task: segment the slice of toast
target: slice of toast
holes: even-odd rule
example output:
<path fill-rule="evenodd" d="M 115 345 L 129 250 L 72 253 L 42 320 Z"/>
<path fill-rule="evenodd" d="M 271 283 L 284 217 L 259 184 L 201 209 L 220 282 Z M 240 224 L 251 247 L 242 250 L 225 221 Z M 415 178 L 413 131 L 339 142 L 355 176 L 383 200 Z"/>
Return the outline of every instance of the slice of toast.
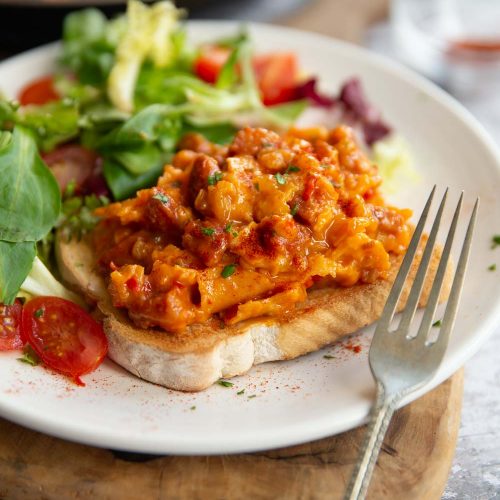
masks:
<path fill-rule="evenodd" d="M 392 265 L 388 278 L 371 284 L 356 285 L 348 288 L 332 287 L 310 291 L 306 301 L 297 305 L 293 313 L 281 318 L 261 318 L 224 327 L 215 319 L 203 324 L 193 325 L 181 333 L 171 333 L 157 329 L 141 329 L 134 326 L 125 313 L 113 307 L 103 277 L 98 273 L 92 248 L 87 241 L 65 240 L 58 236 L 56 244 L 56 252 L 59 268 L 65 281 L 85 296 L 88 301 L 97 305 L 109 343 L 109 357 L 138 377 L 174 389 L 188 391 L 197 391 L 205 389 L 221 378 L 228 378 L 245 373 L 254 365 L 270 361 L 291 359 L 319 349 L 340 339 L 377 320 L 381 313 L 400 264 L 402 257 L 391 256 Z M 432 257 L 419 306 L 426 303 L 437 267 L 441 251 L 438 247 Z M 418 255 L 398 308 L 403 308 L 419 260 Z M 442 300 L 448 296 L 451 278 L 451 266 L 449 266 L 442 292 Z"/>

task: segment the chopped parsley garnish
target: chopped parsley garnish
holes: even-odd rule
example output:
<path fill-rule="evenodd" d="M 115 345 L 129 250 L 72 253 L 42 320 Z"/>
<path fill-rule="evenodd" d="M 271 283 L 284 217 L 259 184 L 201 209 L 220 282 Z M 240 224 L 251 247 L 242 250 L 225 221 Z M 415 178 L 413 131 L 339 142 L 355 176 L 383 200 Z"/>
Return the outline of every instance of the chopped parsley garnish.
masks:
<path fill-rule="evenodd" d="M 208 176 L 207 183 L 209 186 L 213 186 L 217 184 L 221 179 L 222 181 L 222 172 L 218 171 L 219 172 L 216 172 L 212 175 Z"/>
<path fill-rule="evenodd" d="M 260 188 L 259 183 L 254 183 L 254 188 L 255 186 L 256 191 L 260 191 Z"/>
<path fill-rule="evenodd" d="M 275 177 L 278 184 L 283 185 L 286 183 L 286 179 L 283 174 L 277 173 L 273 176 Z"/>
<path fill-rule="evenodd" d="M 285 172 L 285 174 L 289 173 L 298 172 L 301 170 L 299 167 L 292 165 L 290 166 L 288 166 Z"/>
<path fill-rule="evenodd" d="M 435 328 L 441 327 L 442 323 L 442 321 L 440 320 L 435 321 L 432 325 L 432 327 L 437 327 Z"/>
<path fill-rule="evenodd" d="M 228 381 L 221 379 L 220 379 L 216 382 L 220 385 L 227 388 L 232 387 L 233 387 L 234 384 Z"/>
<path fill-rule="evenodd" d="M 243 389 L 239 391 L 238 390 L 237 395 L 243 395 L 245 391 L 245 389 Z"/>
<path fill-rule="evenodd" d="M 190 406 L 190 410 L 194 411 L 195 409 L 196 411 L 196 406 L 192 406 L 191 408 Z"/>
<path fill-rule="evenodd" d="M 164 194 L 160 192 L 157 192 L 152 198 L 156 200 L 158 200 L 163 204 L 167 204 L 169 201 L 169 197 Z"/>
<path fill-rule="evenodd" d="M 294 216 L 297 214 L 299 207 L 297 202 L 291 209 L 290 212 L 291 215 Z"/>
<path fill-rule="evenodd" d="M 215 229 L 211 228 L 207 227 L 209 228 L 202 228 L 201 231 L 205 236 L 213 236 L 215 233 Z"/>
<path fill-rule="evenodd" d="M 491 248 L 494 249 L 499 246 L 500 246 L 500 234 L 498 235 L 494 235 L 492 238 L 492 244 Z"/>
<path fill-rule="evenodd" d="M 248 399 L 252 399 L 256 397 L 255 393 L 254 395 L 250 395 L 249 394 Z"/>
<path fill-rule="evenodd" d="M 23 356 L 17 359 L 21 362 L 28 364 L 32 366 L 37 366 L 40 362 L 39 358 L 32 348 L 28 345 L 24 350 L 23 352 Z"/>
<path fill-rule="evenodd" d="M 37 309 L 33 314 L 35 318 L 39 318 L 43 316 L 44 312 L 43 308 L 39 308 L 41 309 Z"/>
<path fill-rule="evenodd" d="M 262 147 L 266 148 L 271 147 L 272 147 L 272 144 L 270 142 L 264 141 L 262 143 Z"/>
<path fill-rule="evenodd" d="M 335 359 L 335 357 L 331 355 L 327 354 L 322 356 L 324 357 L 322 358 L 327 359 Z"/>
<path fill-rule="evenodd" d="M 228 223 L 224 229 L 225 232 L 227 233 L 231 233 L 233 237 L 239 236 L 237 235 L 239 234 L 235 231 L 232 231 L 232 223 Z"/>
<path fill-rule="evenodd" d="M 488 268 L 489 271 L 496 271 L 497 268 L 496 263 L 492 263 L 494 264 L 491 264 Z"/>
<path fill-rule="evenodd" d="M 324 169 L 328 169 L 332 166 L 329 164 L 320 164 L 320 167 Z"/>
<path fill-rule="evenodd" d="M 230 265 L 226 265 L 221 272 L 221 276 L 224 278 L 226 278 L 230 277 L 234 273 L 236 269 L 236 265 L 234 264 L 228 264 Z"/>

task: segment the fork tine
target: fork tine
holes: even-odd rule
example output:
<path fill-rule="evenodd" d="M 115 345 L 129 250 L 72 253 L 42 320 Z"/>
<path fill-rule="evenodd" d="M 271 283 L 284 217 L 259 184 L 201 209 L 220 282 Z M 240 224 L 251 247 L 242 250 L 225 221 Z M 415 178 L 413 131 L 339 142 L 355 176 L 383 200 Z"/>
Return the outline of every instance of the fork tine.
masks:
<path fill-rule="evenodd" d="M 434 185 L 423 210 L 404 258 L 399 270 L 376 328 L 375 335 L 380 332 L 387 331 L 396 309 L 401 293 L 416 253 L 420 240 L 428 215 L 430 208 L 436 189 L 436 185 Z"/>
<path fill-rule="evenodd" d="M 404 311 L 402 318 L 398 327 L 397 332 L 408 332 L 410 324 L 414 317 L 424 283 L 428 268 L 432 255 L 444 208 L 446 203 L 448 192 L 448 187 L 444 194 L 437 213 L 418 268 L 417 274 L 413 282 Z"/>
<path fill-rule="evenodd" d="M 438 338 L 433 345 L 439 351 L 438 355 L 446 349 L 450 335 L 454 325 L 459 302 L 463 285 L 466 270 L 470 254 L 472 243 L 472 238 L 477 217 L 477 213 L 479 205 L 479 198 L 477 198 L 469 222 L 466 234 L 457 266 L 455 275 L 442 322 Z"/>
<path fill-rule="evenodd" d="M 417 334 L 419 344 L 425 344 L 432 325 L 433 317 L 436 310 L 449 259 L 454 238 L 463 201 L 463 192 L 459 199 L 448 234 L 431 290 L 424 312 L 423 318 Z"/>

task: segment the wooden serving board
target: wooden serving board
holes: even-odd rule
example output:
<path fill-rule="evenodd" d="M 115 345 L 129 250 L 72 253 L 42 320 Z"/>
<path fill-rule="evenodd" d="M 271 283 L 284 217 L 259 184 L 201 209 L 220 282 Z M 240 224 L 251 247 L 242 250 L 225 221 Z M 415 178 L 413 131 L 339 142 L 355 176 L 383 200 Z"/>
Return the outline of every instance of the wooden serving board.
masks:
<path fill-rule="evenodd" d="M 78 498 L 134 500 L 139 499 L 292 499 L 340 499 L 353 467 L 365 431 L 364 427 L 336 436 L 293 447 L 247 455 L 188 457 L 177 456 L 157 457 L 125 454 L 68 442 L 41 434 L 0 419 L 0 500 L 32 499 L 59 500 Z M 445 486 L 454 453 L 459 426 L 463 386 L 463 371 L 461 370 L 428 394 L 397 412 L 389 428 L 367 497 L 373 499 L 440 499 Z"/>

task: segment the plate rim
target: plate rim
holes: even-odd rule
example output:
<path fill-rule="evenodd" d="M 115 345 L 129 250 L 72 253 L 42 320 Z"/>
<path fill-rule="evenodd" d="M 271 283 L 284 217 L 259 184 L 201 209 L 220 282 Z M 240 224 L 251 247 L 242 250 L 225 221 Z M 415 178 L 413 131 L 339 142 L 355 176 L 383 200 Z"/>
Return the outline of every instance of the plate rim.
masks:
<path fill-rule="evenodd" d="M 231 441 L 214 443 L 209 440 L 195 443 L 178 437 L 175 442 L 169 442 L 167 446 L 156 438 L 149 440 L 136 436 L 128 436 L 124 443 L 124 436 L 112 435 L 102 435 L 99 429 L 86 430 L 73 425 L 66 425 L 63 429 L 59 424 L 41 416 L 31 414 L 8 403 L 0 394 L 0 416 L 26 427 L 61 438 L 102 448 L 106 447 L 119 450 L 158 454 L 199 455 L 250 452 L 298 444 L 340 433 L 356 427 L 366 422 L 367 416 L 353 423 L 352 419 L 331 425 L 329 416 L 324 416 L 295 425 L 288 424 L 285 430 L 278 433 L 274 430 L 272 435 L 266 432 L 248 437 L 243 433 Z M 305 37 L 322 44 L 334 44 L 339 51 L 345 51 L 349 57 L 380 68 L 390 77 L 402 80 L 408 85 L 421 91 L 432 98 L 435 104 L 443 107 L 465 126 L 488 152 L 500 173 L 500 147 L 475 117 L 461 104 L 439 87 L 414 71 L 393 60 L 364 48 L 332 37 L 299 29 L 265 23 L 245 23 L 251 31 L 272 30 L 276 36 L 293 36 Z M 467 349 L 443 370 L 443 365 L 432 380 L 418 391 L 408 396 L 400 404 L 403 406 L 433 389 L 457 370 L 478 351 L 481 346 L 496 329 L 500 318 L 500 297 L 487 320 L 481 322 L 476 334 L 470 342 Z M 60 40 L 34 48 L 0 62 L 0 71 L 7 66 L 19 64 L 23 59 L 43 56 L 54 57 L 60 45 Z M 234 28 L 241 26 L 241 22 L 224 20 L 191 20 L 186 23 L 188 31 L 197 26 L 212 27 L 214 31 L 219 27 Z"/>

